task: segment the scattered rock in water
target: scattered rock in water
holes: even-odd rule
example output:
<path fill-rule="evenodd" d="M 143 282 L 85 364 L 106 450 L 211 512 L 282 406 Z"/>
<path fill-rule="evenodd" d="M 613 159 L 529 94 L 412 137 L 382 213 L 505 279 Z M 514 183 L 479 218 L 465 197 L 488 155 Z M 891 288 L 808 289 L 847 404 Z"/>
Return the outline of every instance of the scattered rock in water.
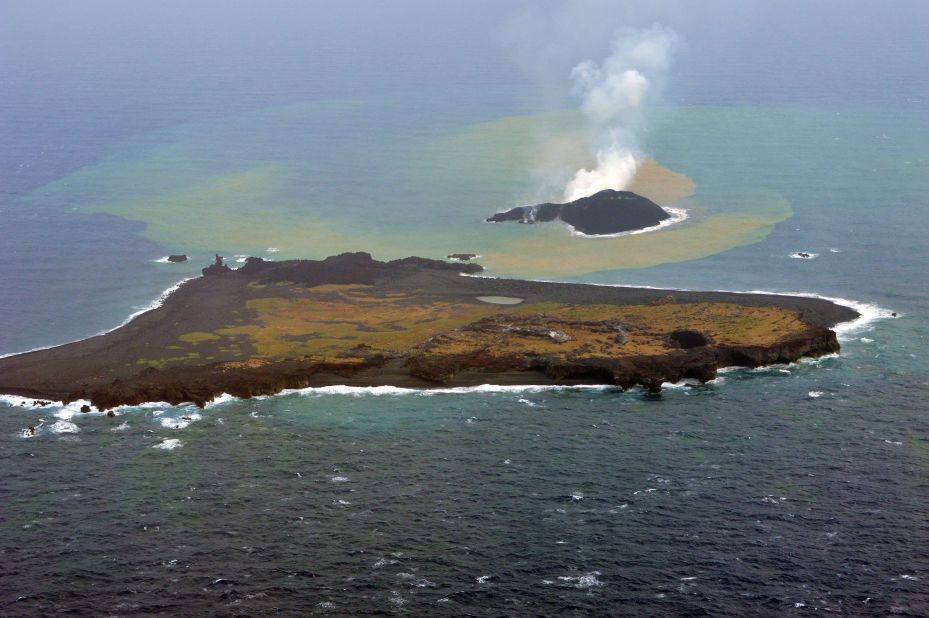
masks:
<path fill-rule="evenodd" d="M 168 256 L 167 261 L 173 263 L 180 263 L 188 261 L 188 256 L 184 254 L 175 254 Z"/>
<path fill-rule="evenodd" d="M 801 251 L 799 252 L 795 252 L 790 255 L 791 258 L 800 259 L 813 259 L 819 256 L 817 255 L 819 254 L 810 252 Z"/>
<path fill-rule="evenodd" d="M 89 413 L 91 410 L 90 406 L 86 404 L 85 404 L 81 406 L 80 411 L 82 413 Z"/>
<path fill-rule="evenodd" d="M 469 261 L 477 257 L 477 254 L 471 253 L 455 253 L 447 255 L 447 259 L 458 261 Z"/>

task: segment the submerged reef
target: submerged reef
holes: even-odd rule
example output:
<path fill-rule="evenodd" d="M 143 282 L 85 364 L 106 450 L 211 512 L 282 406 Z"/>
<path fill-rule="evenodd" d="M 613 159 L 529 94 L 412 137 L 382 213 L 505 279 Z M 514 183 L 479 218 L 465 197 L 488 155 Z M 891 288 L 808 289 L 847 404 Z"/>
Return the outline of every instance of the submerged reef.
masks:
<path fill-rule="evenodd" d="M 822 299 L 760 294 L 676 291 L 460 276 L 483 270 L 474 262 L 456 263 L 413 257 L 383 263 L 360 251 L 317 260 L 268 261 L 251 257 L 238 269 L 228 268 L 219 256 L 199 277 L 183 283 L 159 306 L 108 333 L 73 343 L 0 359 L 0 393 L 70 402 L 88 398 L 99 410 L 154 401 L 203 404 L 223 393 L 244 397 L 272 394 L 288 388 L 332 385 L 430 387 L 492 384 L 612 384 L 626 389 L 638 385 L 656 393 L 664 382 L 713 380 L 719 367 L 737 365 L 754 367 L 836 352 L 840 348 L 831 326 L 857 317 L 855 311 Z"/>
<path fill-rule="evenodd" d="M 517 221 L 521 223 L 530 224 L 560 220 L 585 235 L 608 235 L 639 230 L 652 227 L 671 217 L 669 213 L 647 198 L 632 192 L 606 189 L 590 196 L 566 203 L 546 203 L 535 205 L 518 207 L 494 215 L 486 219 L 487 222 Z"/>

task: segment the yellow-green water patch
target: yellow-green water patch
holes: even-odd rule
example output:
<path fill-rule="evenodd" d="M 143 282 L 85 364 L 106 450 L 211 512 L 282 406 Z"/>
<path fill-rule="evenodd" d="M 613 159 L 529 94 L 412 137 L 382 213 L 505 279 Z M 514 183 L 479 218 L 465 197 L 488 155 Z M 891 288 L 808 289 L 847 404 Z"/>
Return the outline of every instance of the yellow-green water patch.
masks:
<path fill-rule="evenodd" d="M 752 117 L 786 122 L 793 116 L 740 108 L 680 108 L 654 137 L 673 164 L 673 170 L 661 166 L 668 161 L 647 162 L 632 189 L 665 204 L 675 203 L 691 209 L 691 218 L 683 224 L 642 235 L 593 240 L 574 237 L 560 224 L 529 226 L 483 223 L 488 215 L 515 205 L 557 199 L 574 170 L 593 164 L 584 127 L 577 113 L 568 111 L 506 117 L 433 133 L 379 128 L 374 145 L 370 135 L 353 129 L 352 115 L 375 113 L 361 104 L 350 106 L 289 106 L 177 128 L 158 137 L 161 142 L 107 158 L 37 190 L 31 198 L 48 204 L 72 203 L 83 211 L 107 213 L 147 223 L 144 234 L 172 251 L 192 253 L 208 251 L 276 258 L 319 257 L 350 250 L 366 250 L 382 260 L 416 254 L 439 259 L 452 252 L 476 252 L 491 272 L 516 276 L 571 276 L 604 269 L 636 268 L 701 258 L 762 239 L 792 212 L 785 198 L 762 188 L 763 174 L 724 173 L 732 154 L 710 167 L 716 152 L 734 140 L 727 118 L 734 118 L 739 131 L 753 131 Z M 723 193 L 740 190 L 754 195 L 737 201 Z"/>

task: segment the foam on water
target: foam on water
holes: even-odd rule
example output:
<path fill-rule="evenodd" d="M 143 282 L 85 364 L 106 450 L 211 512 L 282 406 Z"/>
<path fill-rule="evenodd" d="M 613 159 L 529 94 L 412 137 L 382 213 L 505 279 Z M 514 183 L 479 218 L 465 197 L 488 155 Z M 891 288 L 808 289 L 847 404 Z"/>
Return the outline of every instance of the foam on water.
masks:
<path fill-rule="evenodd" d="M 0 394 L 0 402 L 10 407 L 18 407 L 42 409 L 44 407 L 34 405 L 37 400 L 35 398 L 25 397 L 14 395 L 4 395 Z M 51 405 L 61 405 L 61 402 L 51 402 Z"/>
<path fill-rule="evenodd" d="M 682 389 L 690 387 L 703 385 L 699 380 L 688 378 L 686 378 L 674 383 L 668 382 L 663 382 L 661 386 L 663 390 L 664 389 Z"/>
<path fill-rule="evenodd" d="M 210 401 L 206 403 L 206 408 L 209 408 L 226 404 L 237 400 L 239 399 L 227 393 L 223 393 Z"/>
<path fill-rule="evenodd" d="M 164 427 L 174 429 L 183 429 L 187 427 L 192 423 L 202 419 L 201 415 L 196 413 L 188 414 L 178 417 L 165 417 L 160 419 L 160 424 Z"/>
<path fill-rule="evenodd" d="M 152 446 L 152 448 L 171 451 L 184 445 L 180 439 L 171 439 L 166 439 L 159 443 Z"/>
<path fill-rule="evenodd" d="M 78 433 L 80 430 L 76 424 L 67 420 L 59 420 L 48 427 L 49 431 L 56 434 L 71 433 Z"/>
<path fill-rule="evenodd" d="M 92 414 L 98 415 L 103 413 L 96 408 L 91 406 L 89 400 L 77 400 L 63 406 L 60 401 L 55 403 L 62 407 L 53 414 L 58 418 L 65 420 L 70 420 L 76 416 Z M 81 412 L 81 408 L 86 405 L 90 408 L 90 412 Z"/>
<path fill-rule="evenodd" d="M 567 583 L 571 583 L 575 588 L 582 589 L 589 589 L 595 587 L 603 586 L 604 584 L 599 581 L 598 577 L 601 573 L 598 571 L 593 571 L 580 576 L 559 576 L 557 579 Z"/>

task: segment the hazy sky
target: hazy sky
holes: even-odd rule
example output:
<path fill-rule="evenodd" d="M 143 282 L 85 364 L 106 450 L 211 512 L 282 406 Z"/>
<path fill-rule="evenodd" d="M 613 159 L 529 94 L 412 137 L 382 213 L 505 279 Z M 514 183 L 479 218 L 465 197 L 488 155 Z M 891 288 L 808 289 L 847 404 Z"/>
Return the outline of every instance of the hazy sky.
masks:
<path fill-rule="evenodd" d="M 770 80 L 773 94 L 782 88 L 787 99 L 809 92 L 879 88 L 891 85 L 925 95 L 925 83 L 894 83 L 907 66 L 929 60 L 929 2 L 914 0 L 890 2 L 764 2 L 744 0 L 693 2 L 653 0 L 649 2 L 596 1 L 406 0 L 352 2 L 175 0 L 133 3 L 122 0 L 82 0 L 71 2 L 4 0 L 0 5 L 0 60 L 8 77 L 4 89 L 24 88 L 24 77 L 51 88 L 86 75 L 105 76 L 159 96 L 158 82 L 184 73 L 188 80 L 169 80 L 179 87 L 235 87 L 300 94 L 302 81 L 309 92 L 360 93 L 400 89 L 429 82 L 475 84 L 523 82 L 557 91 L 579 59 L 603 57 L 612 33 L 620 26 L 646 27 L 657 21 L 680 32 L 686 45 L 678 56 L 670 96 L 691 100 L 717 90 L 713 76 L 724 74 L 731 89 L 732 79 Z"/>

